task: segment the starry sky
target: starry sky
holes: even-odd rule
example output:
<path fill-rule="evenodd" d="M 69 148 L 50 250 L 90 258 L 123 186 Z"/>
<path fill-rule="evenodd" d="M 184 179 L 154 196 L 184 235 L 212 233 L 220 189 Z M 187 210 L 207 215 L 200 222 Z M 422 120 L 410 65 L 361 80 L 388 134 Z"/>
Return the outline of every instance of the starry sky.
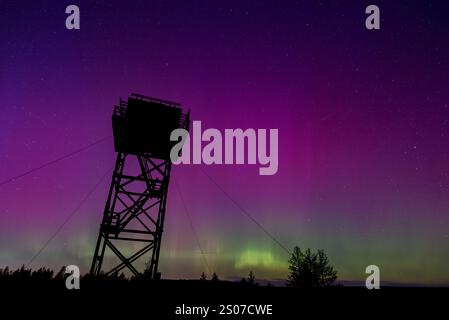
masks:
<path fill-rule="evenodd" d="M 279 171 L 273 176 L 259 176 L 257 166 L 177 166 L 171 171 L 177 183 L 170 186 L 160 268 L 164 278 L 198 278 L 202 271 L 218 273 L 221 278 L 242 277 L 252 269 L 258 278 L 281 279 L 287 276 L 287 253 L 246 216 L 200 171 L 204 170 L 287 249 L 297 245 L 303 248 L 324 249 L 342 280 L 359 281 L 365 279 L 365 267 L 373 263 L 381 268 L 381 280 L 409 284 L 449 284 L 449 26 L 447 1 L 272 1 L 22 1 L 2 0 L 0 4 L 0 182 L 0 210 L 0 267 L 25 265 L 48 242 L 30 267 L 48 266 L 59 270 L 61 265 L 76 264 L 86 273 L 89 269 L 115 158 L 111 122 L 112 109 L 119 99 L 134 92 L 180 102 L 204 128 L 279 128 Z M 381 30 L 369 31 L 365 28 L 365 6 L 376 3 L 381 9 Z M 81 30 L 65 29 L 65 6 L 77 3 L 81 12 Z M 105 138 L 94 146 L 9 182 L 9 179 Z"/>

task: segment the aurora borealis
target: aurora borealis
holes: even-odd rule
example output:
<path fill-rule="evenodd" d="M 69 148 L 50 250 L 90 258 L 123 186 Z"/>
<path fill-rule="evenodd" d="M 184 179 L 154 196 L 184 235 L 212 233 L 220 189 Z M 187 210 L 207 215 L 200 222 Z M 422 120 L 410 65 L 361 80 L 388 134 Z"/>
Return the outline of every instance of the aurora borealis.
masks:
<path fill-rule="evenodd" d="M 364 26 L 366 0 L 342 4 L 332 1 L 80 1 L 81 30 L 65 30 L 65 8 L 72 1 L 37 1 L 32 3 L 6 0 L 0 3 L 0 182 L 108 136 L 112 136 L 111 117 L 113 106 L 133 92 L 180 102 L 184 108 L 190 108 L 193 120 L 201 120 L 203 128 L 277 128 L 279 132 L 279 161 L 276 175 L 260 176 L 256 166 L 246 165 L 182 165 L 174 167 L 163 237 L 160 268 L 164 278 L 198 278 L 202 271 L 218 273 L 221 278 L 243 277 L 252 269 L 259 279 L 286 278 L 288 255 L 216 188 L 201 170 L 213 177 L 234 199 L 287 248 L 299 247 L 325 250 L 342 280 L 356 281 L 365 279 L 365 266 L 375 264 L 381 268 L 381 280 L 410 284 L 449 284 L 449 24 L 446 1 L 374 1 L 381 9 L 381 30 L 367 31 Z M 0 187 L 0 266 L 18 267 L 30 260 L 105 173 L 101 184 L 33 262 L 32 267 L 47 266 L 57 269 L 66 264 L 78 264 L 84 273 L 89 269 L 115 158 L 112 137 L 93 147 Z"/>

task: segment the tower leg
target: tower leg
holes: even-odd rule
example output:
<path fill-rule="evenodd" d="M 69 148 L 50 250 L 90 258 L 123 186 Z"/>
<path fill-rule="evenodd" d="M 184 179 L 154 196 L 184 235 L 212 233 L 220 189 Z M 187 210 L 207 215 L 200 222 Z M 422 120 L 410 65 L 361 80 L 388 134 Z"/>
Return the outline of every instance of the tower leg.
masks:
<path fill-rule="evenodd" d="M 103 268 L 105 252 L 110 251 L 120 262 L 104 273 L 107 275 L 116 274 L 126 268 L 135 276 L 142 274 L 135 262 L 142 257 L 147 256 L 146 275 L 152 279 L 159 278 L 157 272 L 165 212 L 171 166 L 170 161 L 153 159 L 144 154 L 134 155 L 129 155 L 118 153 L 111 184 L 108 195 L 90 272 L 94 275 L 99 275 Z M 143 243 L 142 247 L 136 250 L 125 243 Z M 135 159 L 134 163 L 128 163 Z"/>

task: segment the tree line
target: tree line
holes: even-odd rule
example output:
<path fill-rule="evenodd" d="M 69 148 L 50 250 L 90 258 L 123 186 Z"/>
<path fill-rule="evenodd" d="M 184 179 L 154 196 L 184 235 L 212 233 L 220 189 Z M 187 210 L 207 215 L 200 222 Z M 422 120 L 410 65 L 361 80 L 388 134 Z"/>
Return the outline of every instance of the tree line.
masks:
<path fill-rule="evenodd" d="M 326 287 L 334 285 L 337 278 L 337 272 L 330 263 L 328 258 L 323 250 L 318 250 L 314 253 L 309 249 L 302 251 L 297 245 L 292 252 L 289 261 L 289 273 L 285 284 L 290 287 L 305 288 L 315 288 Z M 17 281 L 32 280 L 39 281 L 60 280 L 65 278 L 65 267 L 61 268 L 55 275 L 54 271 L 48 268 L 40 268 L 34 271 L 24 266 L 15 270 L 11 270 L 7 267 L 0 270 L 0 281 L 4 280 L 13 282 Z M 138 281 L 140 278 L 133 277 L 129 279 L 122 273 L 106 277 L 104 274 L 97 277 L 111 279 L 122 281 Z M 254 272 L 251 270 L 246 278 L 242 278 L 240 282 L 245 285 L 258 286 Z M 204 272 L 200 276 L 200 281 L 209 281 L 216 282 L 220 280 L 216 272 L 214 272 L 209 280 Z M 88 274 L 82 278 L 94 278 Z M 267 286 L 272 286 L 269 281 Z"/>

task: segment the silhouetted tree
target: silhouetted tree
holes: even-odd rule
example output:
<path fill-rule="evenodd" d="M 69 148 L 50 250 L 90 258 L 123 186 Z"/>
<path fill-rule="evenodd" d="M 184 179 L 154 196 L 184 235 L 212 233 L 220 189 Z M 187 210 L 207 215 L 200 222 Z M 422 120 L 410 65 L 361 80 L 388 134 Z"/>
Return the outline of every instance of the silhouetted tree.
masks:
<path fill-rule="evenodd" d="M 206 275 L 203 271 L 200 278 L 200 280 L 205 281 L 203 280 L 207 280 L 207 279 Z"/>
<path fill-rule="evenodd" d="M 22 265 L 21 268 L 17 269 L 14 271 L 11 274 L 14 279 L 21 280 L 25 280 L 30 278 L 31 276 L 32 270 L 25 267 L 25 265 Z"/>
<path fill-rule="evenodd" d="M 247 283 L 250 285 L 254 285 L 256 284 L 255 280 L 255 276 L 253 272 L 254 271 L 250 271 L 247 279 Z"/>
<path fill-rule="evenodd" d="M 149 261 L 148 260 L 145 264 L 145 268 L 142 274 L 143 278 L 146 279 L 151 279 L 151 275 L 152 277 L 150 270 L 151 272 L 151 262 Z"/>
<path fill-rule="evenodd" d="M 65 270 L 66 268 L 67 267 L 63 266 L 61 268 L 56 274 L 54 278 L 58 280 L 62 280 L 66 278 Z"/>
<path fill-rule="evenodd" d="M 306 251 L 302 252 L 299 247 L 296 246 L 289 261 L 290 265 L 289 268 L 290 272 L 287 283 L 288 286 L 297 287 L 305 287 L 309 288 L 330 286 L 337 278 L 337 273 L 329 263 L 328 259 L 323 250 L 318 250 L 317 253 L 312 253 L 310 249 L 306 249 Z"/>
<path fill-rule="evenodd" d="M 8 266 L 7 265 L 4 269 L 0 268 L 0 277 L 6 277 L 10 275 L 10 271 Z"/>
<path fill-rule="evenodd" d="M 42 267 L 37 270 L 36 270 L 31 273 L 31 277 L 32 279 L 41 280 L 51 280 L 53 277 L 53 271 L 44 267 Z"/>
<path fill-rule="evenodd" d="M 125 281 L 127 280 L 125 275 L 122 271 L 118 277 L 120 279 L 118 280 Z"/>
<path fill-rule="evenodd" d="M 211 279 L 213 281 L 219 281 L 218 275 L 214 272 Z"/>
<path fill-rule="evenodd" d="M 324 287 L 332 285 L 336 280 L 337 278 L 337 272 L 329 263 L 328 257 L 327 256 L 324 252 L 323 250 L 318 250 L 316 255 L 317 257 L 317 272 L 319 276 L 320 276 L 318 281 L 320 287 Z"/>

